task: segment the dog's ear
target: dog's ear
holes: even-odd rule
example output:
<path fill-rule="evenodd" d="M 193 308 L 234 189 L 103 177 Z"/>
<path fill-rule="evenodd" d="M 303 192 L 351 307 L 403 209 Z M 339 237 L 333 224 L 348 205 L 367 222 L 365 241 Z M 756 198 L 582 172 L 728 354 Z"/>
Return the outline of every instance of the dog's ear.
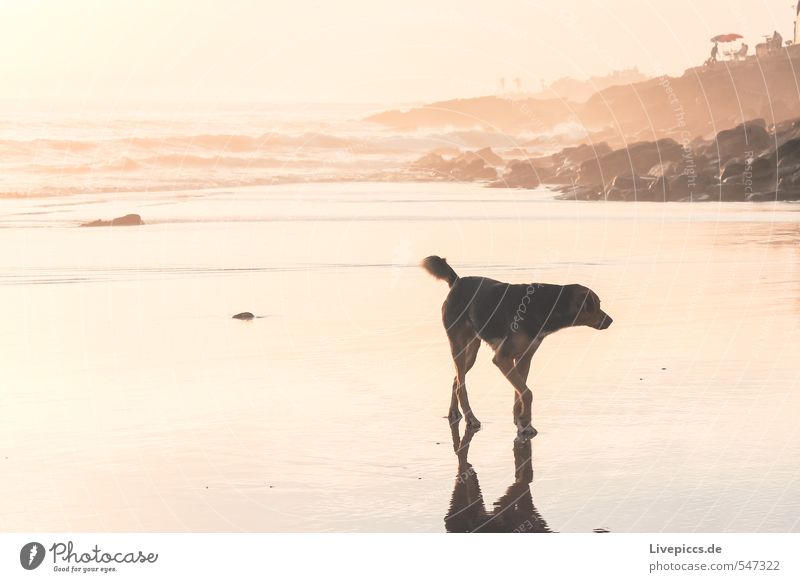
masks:
<path fill-rule="evenodd" d="M 569 285 L 564 287 L 560 302 L 560 306 L 553 315 L 558 314 L 559 319 L 563 321 L 562 326 L 571 326 L 576 325 L 578 319 L 583 311 L 586 298 L 585 290 L 579 285 Z"/>
<path fill-rule="evenodd" d="M 591 309 L 591 292 L 586 288 L 580 285 L 575 285 L 573 289 L 572 308 L 575 314 L 579 314 L 583 312 Z"/>
<path fill-rule="evenodd" d="M 570 326 L 583 325 L 599 310 L 599 303 L 593 292 L 589 289 L 581 285 L 575 285 L 572 289 L 572 295 L 567 316 Z"/>
<path fill-rule="evenodd" d="M 590 313 L 596 313 L 599 309 L 599 301 L 595 294 L 590 290 L 588 290 L 586 300 L 586 310 Z"/>

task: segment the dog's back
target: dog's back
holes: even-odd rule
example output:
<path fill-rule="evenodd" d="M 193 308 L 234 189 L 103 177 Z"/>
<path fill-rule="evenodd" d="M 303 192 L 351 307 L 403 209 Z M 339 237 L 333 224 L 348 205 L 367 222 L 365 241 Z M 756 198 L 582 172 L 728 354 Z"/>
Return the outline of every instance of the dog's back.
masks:
<path fill-rule="evenodd" d="M 525 284 L 511 284 L 484 277 L 464 277 L 458 279 L 451 288 L 443 308 L 443 321 L 447 330 L 466 322 L 482 340 L 491 342 L 505 338 L 512 332 L 522 331 L 532 338 L 563 326 L 562 315 L 565 311 L 560 305 L 572 300 L 572 285 L 567 286 L 537 283 Z"/>

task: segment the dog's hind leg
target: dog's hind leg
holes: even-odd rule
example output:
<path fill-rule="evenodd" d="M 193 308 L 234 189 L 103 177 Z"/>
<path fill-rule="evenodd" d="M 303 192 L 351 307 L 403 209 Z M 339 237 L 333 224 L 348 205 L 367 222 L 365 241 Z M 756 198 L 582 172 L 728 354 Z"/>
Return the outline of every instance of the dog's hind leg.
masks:
<path fill-rule="evenodd" d="M 466 374 L 475 362 L 480 340 L 466 330 L 460 331 L 450 334 L 451 351 L 456 369 L 456 376 L 454 384 L 455 393 L 451 400 L 451 407 L 449 417 L 454 414 L 454 404 L 457 400 L 466 418 L 467 426 L 476 429 L 482 425 L 472 412 L 467 393 L 465 381 Z"/>
<path fill-rule="evenodd" d="M 495 364 L 512 384 L 515 390 L 515 417 L 519 436 L 530 437 L 536 436 L 537 431 L 531 424 L 532 395 L 515 364 L 514 360 L 511 356 L 504 355 L 498 351 L 493 359 Z"/>
<path fill-rule="evenodd" d="M 450 407 L 447 417 L 451 424 L 458 422 L 463 417 L 459 411 L 459 399 L 458 395 L 459 381 L 458 375 L 456 375 L 453 382 Z M 463 349 L 465 353 L 464 372 L 464 376 L 473 366 L 476 360 L 480 344 L 480 339 L 476 337 Z M 464 389 L 464 394 L 466 399 L 466 389 Z"/>

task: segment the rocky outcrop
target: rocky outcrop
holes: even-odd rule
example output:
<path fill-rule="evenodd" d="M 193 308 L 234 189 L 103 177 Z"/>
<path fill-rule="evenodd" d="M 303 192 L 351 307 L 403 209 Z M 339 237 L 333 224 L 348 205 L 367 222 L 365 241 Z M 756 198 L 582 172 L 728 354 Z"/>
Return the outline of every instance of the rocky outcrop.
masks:
<path fill-rule="evenodd" d="M 741 124 L 733 128 L 719 132 L 707 150 L 707 154 L 722 160 L 745 156 L 750 154 L 759 155 L 772 145 L 774 140 L 767 130 L 765 120 L 759 119 Z"/>
<path fill-rule="evenodd" d="M 541 183 L 541 179 L 540 174 L 549 175 L 548 169 L 544 167 L 537 167 L 532 160 L 512 160 L 507 166 L 505 172 L 502 177 L 489 185 L 490 187 L 499 188 L 521 188 L 532 189 L 538 187 Z"/>
<path fill-rule="evenodd" d="M 582 163 L 603 157 L 609 154 L 613 151 L 610 145 L 604 141 L 598 144 L 584 144 L 573 147 L 566 148 L 552 157 L 558 167 L 556 174 L 563 174 L 578 169 Z"/>
<path fill-rule="evenodd" d="M 627 201 L 701 201 L 710 200 L 735 201 L 800 200 L 800 119 L 787 121 L 768 127 L 764 119 L 755 119 L 719 132 L 711 139 L 696 138 L 679 143 L 671 138 L 636 142 L 614 150 L 606 141 L 565 148 L 549 156 L 510 160 L 503 168 L 503 159 L 490 148 L 445 157 L 441 153 L 431 152 L 409 165 L 407 169 L 420 179 L 484 182 L 495 188 L 517 188 L 534 189 L 543 184 L 556 188 L 561 199 Z"/>
<path fill-rule="evenodd" d="M 682 147 L 672 139 L 666 139 L 653 142 L 643 142 L 635 143 L 602 156 L 589 159 L 580 164 L 577 174 L 577 184 L 584 186 L 595 184 L 608 184 L 618 176 L 625 174 L 630 174 L 636 176 L 647 174 L 653 166 L 662 165 L 666 162 L 676 162 L 680 160 L 683 152 Z"/>
<path fill-rule="evenodd" d="M 544 181 L 560 187 L 561 199 L 636 201 L 703 201 L 707 200 L 738 201 L 800 200 L 800 121 L 778 125 L 769 130 L 763 120 L 754 120 L 720 132 L 712 140 L 695 140 L 682 146 L 670 139 L 637 143 L 581 162 L 578 168 L 565 168 L 564 173 L 569 179 Z M 566 159 L 567 150 L 560 154 Z"/>
<path fill-rule="evenodd" d="M 796 44 L 764 56 L 751 56 L 741 61 L 731 61 L 687 69 L 682 76 L 653 78 L 636 82 L 623 81 L 596 92 L 582 104 L 554 99 L 482 97 L 439 102 L 405 111 L 389 111 L 372 116 L 367 120 L 401 130 L 413 130 L 423 127 L 475 127 L 518 134 L 525 132 L 547 133 L 562 124 L 576 123 L 589 132 L 612 130 L 604 139 L 619 147 L 628 142 L 655 140 L 670 137 L 680 139 L 681 132 L 686 131 L 692 137 L 699 135 L 709 138 L 723 128 L 733 127 L 745 119 L 765 119 L 768 126 L 796 117 L 800 104 L 796 78 L 800 65 L 800 44 Z"/>
<path fill-rule="evenodd" d="M 574 117 L 573 112 L 576 105 L 560 98 L 548 99 L 536 99 L 532 98 L 515 100 L 491 96 L 473 98 L 448 100 L 429 104 L 403 111 L 396 110 L 382 112 L 369 117 L 365 120 L 404 131 L 412 131 L 422 128 L 447 127 L 472 129 L 477 126 L 493 131 L 515 131 L 529 129 L 533 130 L 552 127 Z"/>
<path fill-rule="evenodd" d="M 491 148 L 484 148 L 477 151 L 468 151 L 447 159 L 439 153 L 432 152 L 411 163 L 407 169 L 412 172 L 433 180 L 447 180 L 471 182 L 476 181 L 489 181 L 494 180 L 499 176 L 494 166 L 500 166 L 504 163 L 502 158 L 495 153 Z"/>
<path fill-rule="evenodd" d="M 129 214 L 124 216 L 115 218 L 111 220 L 97 220 L 82 224 L 79 226 L 86 227 L 111 226 L 139 226 L 145 224 L 139 214 Z"/>

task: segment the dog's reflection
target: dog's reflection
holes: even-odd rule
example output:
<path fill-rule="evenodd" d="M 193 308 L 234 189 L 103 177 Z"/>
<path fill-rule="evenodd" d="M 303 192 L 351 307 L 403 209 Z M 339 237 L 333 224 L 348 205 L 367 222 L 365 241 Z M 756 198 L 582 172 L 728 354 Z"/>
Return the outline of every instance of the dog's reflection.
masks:
<path fill-rule="evenodd" d="M 487 511 L 481 491 L 476 471 L 468 461 L 469 445 L 476 431 L 467 427 L 462 438 L 459 429 L 460 422 L 451 425 L 454 450 L 458 460 L 458 469 L 449 509 L 445 518 L 445 527 L 448 532 L 496 532 L 551 533 L 550 529 L 533 504 L 530 487 L 533 477 L 530 439 L 514 439 L 513 450 L 515 465 L 514 480 L 502 497 L 495 502 L 492 511 Z"/>

